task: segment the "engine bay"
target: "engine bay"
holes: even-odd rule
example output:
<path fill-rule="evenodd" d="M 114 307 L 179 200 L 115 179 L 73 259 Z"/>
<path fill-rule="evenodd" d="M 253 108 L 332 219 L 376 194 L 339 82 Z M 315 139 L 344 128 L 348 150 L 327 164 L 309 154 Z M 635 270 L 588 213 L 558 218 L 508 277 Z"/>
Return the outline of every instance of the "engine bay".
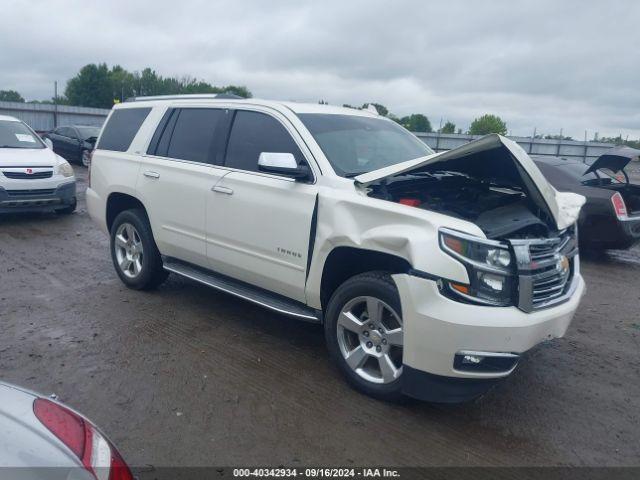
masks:
<path fill-rule="evenodd" d="M 553 233 L 548 216 L 528 195 L 525 187 L 517 182 L 486 178 L 476 178 L 460 171 L 438 170 L 435 164 L 430 171 L 414 172 L 386 179 L 370 186 L 369 196 L 410 206 L 436 212 L 470 221 L 478 225 L 490 239 L 516 238 L 547 238 Z"/>

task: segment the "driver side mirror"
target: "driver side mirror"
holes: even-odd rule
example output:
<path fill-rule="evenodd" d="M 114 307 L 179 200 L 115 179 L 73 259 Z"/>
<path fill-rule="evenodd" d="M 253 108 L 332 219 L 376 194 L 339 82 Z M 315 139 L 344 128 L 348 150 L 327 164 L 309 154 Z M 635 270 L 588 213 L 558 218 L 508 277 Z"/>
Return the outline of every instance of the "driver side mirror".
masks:
<path fill-rule="evenodd" d="M 294 155 L 290 153 L 262 152 L 259 157 L 258 162 L 258 167 L 260 171 L 292 177 L 298 181 L 303 181 L 310 178 L 310 168 L 306 165 L 298 165 Z"/>
<path fill-rule="evenodd" d="M 53 144 L 51 139 L 47 137 L 48 138 L 44 138 L 44 140 L 43 140 L 47 147 L 48 148 L 52 150 L 53 150 Z"/>

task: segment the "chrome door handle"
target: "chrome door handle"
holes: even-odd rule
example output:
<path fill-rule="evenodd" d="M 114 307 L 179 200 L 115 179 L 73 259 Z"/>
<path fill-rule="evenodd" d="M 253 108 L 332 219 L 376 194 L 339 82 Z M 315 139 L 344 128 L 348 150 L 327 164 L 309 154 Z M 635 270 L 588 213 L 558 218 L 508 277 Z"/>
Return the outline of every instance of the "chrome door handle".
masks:
<path fill-rule="evenodd" d="M 154 179 L 158 179 L 160 178 L 160 174 L 156 172 L 152 171 L 145 171 L 144 174 L 146 177 Z"/>
<path fill-rule="evenodd" d="M 233 193 L 233 189 L 227 187 L 221 186 L 214 186 L 213 188 L 212 186 L 212 191 L 229 195 L 232 195 Z"/>

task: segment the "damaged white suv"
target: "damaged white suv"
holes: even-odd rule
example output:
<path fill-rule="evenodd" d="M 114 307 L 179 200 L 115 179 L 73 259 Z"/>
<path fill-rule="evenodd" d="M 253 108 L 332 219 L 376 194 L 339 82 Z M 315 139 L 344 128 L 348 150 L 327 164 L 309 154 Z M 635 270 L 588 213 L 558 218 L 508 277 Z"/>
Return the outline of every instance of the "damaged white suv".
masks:
<path fill-rule="evenodd" d="M 392 121 L 370 112 L 329 106 L 198 95 L 140 98 L 115 106 L 101 134 L 93 156 L 87 202 L 90 215 L 110 235 L 112 261 L 121 280 L 132 289 L 156 288 L 172 272 L 299 319 L 323 323 L 329 352 L 350 383 L 359 390 L 382 399 L 395 399 L 404 394 L 430 401 L 455 402 L 473 399 L 513 371 L 523 353 L 543 341 L 564 335 L 586 287 L 580 274 L 575 223 L 584 199 L 579 195 L 555 192 L 520 146 L 495 134 L 446 153 L 433 153 L 424 143 Z"/>

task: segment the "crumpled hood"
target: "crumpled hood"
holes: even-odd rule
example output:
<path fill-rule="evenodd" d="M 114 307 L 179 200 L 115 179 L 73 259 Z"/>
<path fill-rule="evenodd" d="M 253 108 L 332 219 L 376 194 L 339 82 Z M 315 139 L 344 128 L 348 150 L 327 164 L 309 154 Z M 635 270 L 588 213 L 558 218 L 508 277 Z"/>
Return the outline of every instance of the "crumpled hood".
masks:
<path fill-rule="evenodd" d="M 356 184 L 366 186 L 385 178 L 394 176 L 413 171 L 418 171 L 423 167 L 432 163 L 456 159 L 487 150 L 503 147 L 507 149 L 511 155 L 520 165 L 534 183 L 550 210 L 557 224 L 557 228 L 561 230 L 568 227 L 577 221 L 582 206 L 586 200 L 582 195 L 568 192 L 559 192 L 552 187 L 526 152 L 515 142 L 505 137 L 495 134 L 491 134 L 452 150 L 441 152 L 369 172 L 355 177 Z"/>
<path fill-rule="evenodd" d="M 34 167 L 55 166 L 65 161 L 57 155 L 49 148 L 37 149 L 5 148 L 0 148 L 0 167 Z"/>

